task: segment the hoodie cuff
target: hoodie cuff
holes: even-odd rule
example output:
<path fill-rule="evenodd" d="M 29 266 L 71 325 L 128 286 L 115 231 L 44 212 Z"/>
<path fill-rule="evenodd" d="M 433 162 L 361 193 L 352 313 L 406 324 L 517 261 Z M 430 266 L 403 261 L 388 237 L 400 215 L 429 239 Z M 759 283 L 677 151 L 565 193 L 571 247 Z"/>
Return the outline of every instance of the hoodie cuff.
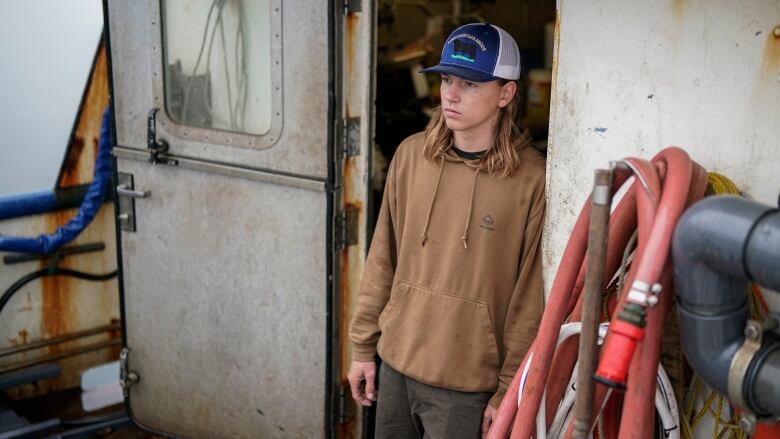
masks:
<path fill-rule="evenodd" d="M 375 360 L 375 356 L 377 352 L 376 345 L 363 345 L 353 344 L 353 349 L 352 360 L 360 362 L 372 362 Z"/>
<path fill-rule="evenodd" d="M 496 392 L 490 399 L 488 403 L 490 406 L 497 410 L 499 407 L 507 390 L 507 389 L 500 387 L 499 388 Z"/>

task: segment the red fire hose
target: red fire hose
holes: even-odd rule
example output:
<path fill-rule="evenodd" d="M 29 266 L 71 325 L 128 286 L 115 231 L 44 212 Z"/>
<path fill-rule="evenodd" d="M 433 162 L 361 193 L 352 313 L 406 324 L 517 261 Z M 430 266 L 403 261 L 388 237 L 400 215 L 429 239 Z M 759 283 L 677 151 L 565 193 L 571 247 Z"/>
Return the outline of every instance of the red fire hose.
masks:
<path fill-rule="evenodd" d="M 668 262 L 669 247 L 673 230 L 678 218 L 686 207 L 703 196 L 707 183 L 706 172 L 681 149 L 670 147 L 660 152 L 651 162 L 632 158 L 622 161 L 627 166 L 616 169 L 613 187 L 615 193 L 633 173 L 635 179 L 611 214 L 605 270 L 607 280 L 618 270 L 624 250 L 634 229 L 638 229 L 638 248 L 623 291 L 612 315 L 612 321 L 596 375 L 597 381 L 616 387 L 628 387 L 624 396 L 622 421 L 617 431 L 618 406 L 614 397 L 608 401 L 604 419 L 616 425 L 606 425 L 604 436 L 624 438 L 652 438 L 654 417 L 653 412 L 657 370 L 660 356 L 660 334 L 671 303 L 671 280 Z M 520 366 L 501 405 L 488 435 L 488 439 L 504 439 L 511 432 L 511 437 L 525 439 L 534 435 L 536 415 L 546 390 L 547 420 L 552 420 L 566 387 L 577 356 L 577 342 L 568 342 L 555 349 L 559 330 L 568 315 L 570 321 L 579 321 L 581 314 L 581 293 L 583 287 L 590 197 L 578 217 L 553 283 L 537 337 Z M 608 389 L 600 384 L 595 388 L 593 407 L 602 407 Z M 528 368 L 527 377 L 520 390 L 520 372 Z M 550 370 L 554 363 L 556 373 L 551 377 Z M 571 436 L 571 424 L 567 429 L 567 437 Z"/>

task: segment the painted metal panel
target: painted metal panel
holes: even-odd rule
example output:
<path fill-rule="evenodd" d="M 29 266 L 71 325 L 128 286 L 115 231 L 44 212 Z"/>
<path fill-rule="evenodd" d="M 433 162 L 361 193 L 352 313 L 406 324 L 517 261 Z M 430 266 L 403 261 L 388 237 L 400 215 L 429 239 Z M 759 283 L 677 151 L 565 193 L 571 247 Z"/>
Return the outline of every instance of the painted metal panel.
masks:
<path fill-rule="evenodd" d="M 163 123 L 158 124 L 158 136 L 168 141 L 173 154 L 187 157 L 309 176 L 321 179 L 327 178 L 328 78 L 327 70 L 328 54 L 327 3 L 317 5 L 301 0 L 280 2 L 270 2 L 281 8 L 281 41 L 283 57 L 281 76 L 274 85 L 280 87 L 283 112 L 280 135 L 267 150 L 218 144 L 213 136 L 205 141 L 200 130 L 196 130 L 200 140 L 182 138 L 183 129 L 167 130 Z M 164 107 L 154 103 L 155 91 L 153 84 L 160 84 L 161 64 L 159 4 L 157 0 L 127 1 L 111 0 L 108 2 L 115 90 L 134 90 L 133 93 L 118 92 L 115 96 L 116 114 L 122 114 L 123 118 L 117 118 L 117 143 L 124 147 L 146 149 L 146 115 L 153 106 Z M 259 141 L 263 148 L 269 145 Z"/>
<path fill-rule="evenodd" d="M 141 380 L 130 388 L 129 401 L 133 417 L 145 428 L 189 438 L 246 437 L 321 437 L 325 434 L 326 286 L 326 193 L 166 166 L 155 166 L 142 161 L 119 159 L 117 168 L 134 175 L 136 190 L 151 190 L 151 197 L 136 200 L 137 232 L 122 234 L 124 309 L 130 369 L 138 374 Z"/>
<path fill-rule="evenodd" d="M 609 0 L 578 1 L 558 0 L 559 11 L 548 157 L 548 211 L 545 234 L 545 272 L 549 287 L 577 214 L 592 185 L 593 168 L 607 166 L 609 161 L 632 155 L 648 158 L 664 147 L 671 145 L 680 146 L 707 169 L 725 174 L 758 201 L 775 204 L 780 183 L 780 53 L 780 38 L 773 32 L 780 24 L 780 3 L 776 0 L 758 0 L 743 4 L 726 0 L 667 0 L 656 2 Z"/>

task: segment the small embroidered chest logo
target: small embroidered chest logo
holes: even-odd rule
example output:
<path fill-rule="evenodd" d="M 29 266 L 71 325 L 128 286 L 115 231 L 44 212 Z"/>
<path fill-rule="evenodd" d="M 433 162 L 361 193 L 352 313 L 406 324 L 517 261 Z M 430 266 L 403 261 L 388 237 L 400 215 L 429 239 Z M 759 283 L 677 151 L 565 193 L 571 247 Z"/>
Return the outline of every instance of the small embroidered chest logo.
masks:
<path fill-rule="evenodd" d="M 493 218 L 489 215 L 485 215 L 482 220 L 482 224 L 479 226 L 482 228 L 490 231 L 494 231 L 495 229 L 495 222 Z"/>

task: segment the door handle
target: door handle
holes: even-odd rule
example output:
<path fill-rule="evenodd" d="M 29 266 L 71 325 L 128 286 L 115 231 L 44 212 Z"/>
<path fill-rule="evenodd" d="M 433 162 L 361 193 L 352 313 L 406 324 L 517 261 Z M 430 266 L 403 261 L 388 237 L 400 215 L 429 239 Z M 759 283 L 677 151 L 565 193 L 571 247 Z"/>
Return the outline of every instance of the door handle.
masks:
<path fill-rule="evenodd" d="M 117 195 L 126 197 L 135 198 L 148 198 L 150 195 L 150 191 L 146 190 L 147 191 L 138 191 L 130 189 L 127 184 L 121 184 L 117 186 L 116 191 Z"/>

